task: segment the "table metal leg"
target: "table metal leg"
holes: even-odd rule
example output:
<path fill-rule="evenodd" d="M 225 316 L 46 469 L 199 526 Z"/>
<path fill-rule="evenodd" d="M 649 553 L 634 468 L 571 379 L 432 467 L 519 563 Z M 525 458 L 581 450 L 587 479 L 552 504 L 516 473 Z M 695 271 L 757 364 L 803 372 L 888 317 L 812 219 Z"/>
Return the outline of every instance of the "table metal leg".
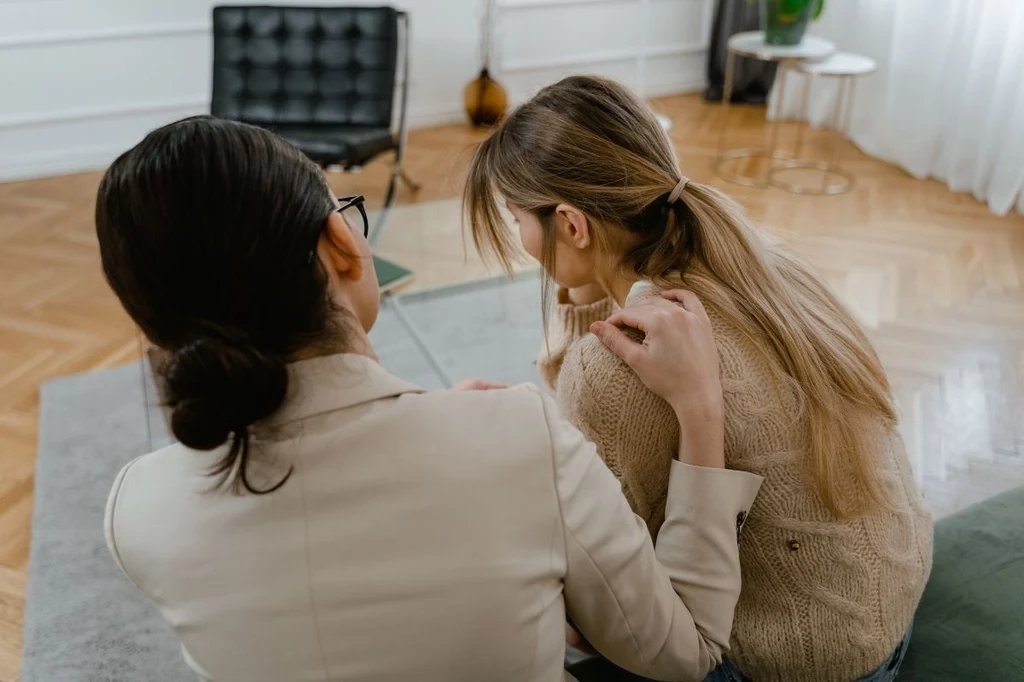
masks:
<path fill-rule="evenodd" d="M 840 139 L 842 135 L 847 88 L 847 78 L 839 77 L 834 110 L 831 135 L 829 143 L 827 162 L 831 168 L 837 167 L 840 153 Z M 828 172 L 824 172 L 822 178 L 821 193 L 826 193 L 828 185 Z"/>
<path fill-rule="evenodd" d="M 804 132 L 809 123 L 809 99 L 813 77 L 807 74 L 802 74 L 803 84 L 799 117 L 800 121 L 798 125 L 797 134 L 794 151 L 794 157 L 797 159 L 801 158 L 804 136 Z"/>
<path fill-rule="evenodd" d="M 777 154 L 778 134 L 778 130 L 783 111 L 787 75 L 789 70 L 786 62 L 780 62 L 777 74 L 778 78 L 778 94 L 775 104 L 770 128 L 769 139 L 769 153 L 771 158 L 775 158 Z"/>
<path fill-rule="evenodd" d="M 725 86 L 723 90 L 723 122 L 719 130 L 718 154 L 713 167 L 715 173 L 724 179 L 734 183 L 752 187 L 764 187 L 768 185 L 770 173 L 775 159 L 789 159 L 793 156 L 778 149 L 778 128 L 782 110 L 782 104 L 785 94 L 786 66 L 785 62 L 780 62 L 779 87 L 779 95 L 775 106 L 776 114 L 770 123 L 769 147 L 765 148 L 764 143 L 757 147 L 726 149 L 726 134 L 730 127 L 730 102 L 732 94 L 736 54 L 729 50 L 727 57 Z M 753 175 L 748 175 L 725 168 L 726 164 L 749 158 L 767 159 L 768 167 L 764 172 Z"/>
<path fill-rule="evenodd" d="M 842 141 L 846 139 L 847 131 L 849 127 L 854 98 L 854 91 L 856 83 L 856 79 L 851 76 L 846 76 L 841 79 L 840 84 L 840 88 L 844 89 L 843 107 L 841 113 L 839 114 L 836 122 L 839 141 L 836 145 L 834 152 L 833 165 L 839 168 L 840 164 L 841 148 Z"/>
<path fill-rule="evenodd" d="M 843 138 L 851 114 L 853 98 L 853 77 L 843 75 L 839 80 L 830 134 L 830 138 L 825 153 L 825 160 L 815 161 L 796 159 L 779 163 L 769 170 L 769 184 L 777 188 L 799 194 L 824 195 L 840 194 L 847 191 L 853 185 L 853 176 L 840 166 Z M 820 184 L 802 184 L 785 180 L 781 177 L 785 172 L 798 169 L 809 171 L 817 171 L 820 175 Z M 807 118 L 806 89 L 805 102 L 802 106 L 802 117 Z M 829 182 L 835 178 L 839 180 Z"/>
<path fill-rule="evenodd" d="M 730 110 L 736 55 L 731 50 L 727 50 L 727 57 L 725 77 L 722 100 L 722 123 L 719 129 L 719 153 L 724 152 L 726 134 L 730 126 Z"/>

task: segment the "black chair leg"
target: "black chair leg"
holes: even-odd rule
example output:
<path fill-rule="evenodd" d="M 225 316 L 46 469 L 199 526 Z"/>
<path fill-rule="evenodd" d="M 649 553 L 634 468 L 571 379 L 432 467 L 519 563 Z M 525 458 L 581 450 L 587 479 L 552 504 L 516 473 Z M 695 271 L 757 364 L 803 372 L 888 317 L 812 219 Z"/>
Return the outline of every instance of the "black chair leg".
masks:
<path fill-rule="evenodd" d="M 394 204 L 397 198 L 397 185 L 399 174 L 394 172 L 390 176 L 388 188 L 386 192 L 384 203 L 384 210 L 389 210 Z"/>
<path fill-rule="evenodd" d="M 397 195 L 397 182 L 401 174 L 401 170 L 396 161 L 396 164 L 391 173 L 383 207 L 369 235 L 368 239 L 371 246 L 376 244 L 380 233 L 395 202 Z"/>
<path fill-rule="evenodd" d="M 396 154 L 396 158 L 391 173 L 383 207 L 379 216 L 369 235 L 369 241 L 371 245 L 375 244 L 386 221 L 387 217 L 397 198 L 397 184 L 400 179 L 411 191 L 416 192 L 421 188 L 421 184 L 408 176 L 402 167 L 400 154 Z"/>

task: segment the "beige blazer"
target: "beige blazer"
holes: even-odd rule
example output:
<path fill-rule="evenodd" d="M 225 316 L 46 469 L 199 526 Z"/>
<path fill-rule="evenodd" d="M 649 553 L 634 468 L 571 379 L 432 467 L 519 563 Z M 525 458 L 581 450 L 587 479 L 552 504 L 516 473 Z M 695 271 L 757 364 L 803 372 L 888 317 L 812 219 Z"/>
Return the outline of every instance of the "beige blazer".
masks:
<path fill-rule="evenodd" d="M 109 499 L 105 525 L 110 551 L 130 580 L 154 602 L 180 637 L 187 662 L 203 679 L 224 682 L 358 681 L 363 682 L 557 681 L 563 679 L 564 627 L 567 611 L 583 634 L 612 661 L 647 677 L 698 681 L 720 660 L 728 642 L 740 585 L 737 516 L 749 509 L 762 479 L 749 473 L 674 464 L 665 521 L 655 549 L 643 522 L 630 511 L 618 483 L 580 432 L 557 416 L 552 400 L 533 388 L 483 392 L 425 391 L 399 380 L 365 356 L 337 355 L 291 364 L 289 397 L 277 414 L 257 431 L 254 478 L 268 484 L 291 468 L 291 478 L 278 491 L 260 496 L 215 489 L 206 473 L 217 456 L 174 445 L 134 460 L 118 475 Z"/>

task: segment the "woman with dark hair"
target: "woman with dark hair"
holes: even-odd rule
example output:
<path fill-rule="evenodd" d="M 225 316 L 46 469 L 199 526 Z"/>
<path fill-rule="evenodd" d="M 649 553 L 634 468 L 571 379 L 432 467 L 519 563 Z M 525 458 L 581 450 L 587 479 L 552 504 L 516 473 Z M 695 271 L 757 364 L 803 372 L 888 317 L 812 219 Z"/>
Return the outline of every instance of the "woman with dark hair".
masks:
<path fill-rule="evenodd" d="M 682 290 L 622 311 L 594 329 L 678 415 L 680 439 L 657 550 L 591 443 L 558 416 L 552 400 L 534 389 L 423 391 L 390 375 L 377 362 L 367 335 L 378 313 L 379 295 L 367 241 L 365 213 L 354 227 L 345 218 L 361 212 L 361 198 L 336 199 L 316 166 L 270 131 L 198 116 L 160 128 L 115 161 L 100 183 L 96 219 L 104 272 L 126 310 L 165 358 L 158 367 L 173 433 L 181 443 L 138 458 L 119 474 L 107 505 L 106 530 L 109 548 L 126 575 L 155 603 L 180 637 L 188 664 L 205 680 L 273 681 L 304 680 L 561 680 L 566 614 L 602 655 L 639 674 L 673 680 L 700 680 L 723 657 L 740 588 L 736 519 L 750 509 L 761 477 L 724 469 L 722 396 L 709 321 L 696 297 Z M 644 344 L 632 342 L 616 325 L 647 331 Z M 472 381 L 462 389 L 494 387 Z"/>

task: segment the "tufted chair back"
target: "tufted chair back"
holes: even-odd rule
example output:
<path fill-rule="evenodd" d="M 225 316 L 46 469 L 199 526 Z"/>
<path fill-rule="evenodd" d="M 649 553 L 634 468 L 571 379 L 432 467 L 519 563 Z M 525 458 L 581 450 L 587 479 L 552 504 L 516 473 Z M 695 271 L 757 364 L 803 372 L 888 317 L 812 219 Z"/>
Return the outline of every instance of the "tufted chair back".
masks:
<path fill-rule="evenodd" d="M 224 6 L 213 9 L 214 55 L 212 113 L 217 116 L 273 128 L 279 125 L 308 125 L 390 127 L 395 86 L 398 39 L 397 11 L 388 7 L 310 7 Z"/>

